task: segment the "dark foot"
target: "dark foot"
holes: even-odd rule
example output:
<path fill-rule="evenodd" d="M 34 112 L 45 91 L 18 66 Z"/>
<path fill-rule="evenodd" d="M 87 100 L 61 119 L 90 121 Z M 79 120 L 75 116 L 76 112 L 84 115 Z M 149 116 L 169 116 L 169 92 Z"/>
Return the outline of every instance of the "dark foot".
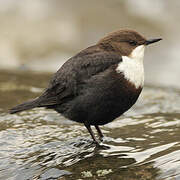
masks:
<path fill-rule="evenodd" d="M 96 141 L 92 141 L 94 142 L 92 143 L 96 145 L 96 147 L 101 145 L 99 143 L 96 139 Z"/>
<path fill-rule="evenodd" d="M 97 131 L 99 136 L 99 139 L 102 143 L 104 135 L 102 133 L 100 129 L 96 124 L 95 127 Z"/>
<path fill-rule="evenodd" d="M 93 140 L 93 143 L 98 144 L 99 144 L 95 137 L 93 132 L 90 126 L 91 125 L 88 125 L 84 123 L 84 124 L 91 136 Z"/>

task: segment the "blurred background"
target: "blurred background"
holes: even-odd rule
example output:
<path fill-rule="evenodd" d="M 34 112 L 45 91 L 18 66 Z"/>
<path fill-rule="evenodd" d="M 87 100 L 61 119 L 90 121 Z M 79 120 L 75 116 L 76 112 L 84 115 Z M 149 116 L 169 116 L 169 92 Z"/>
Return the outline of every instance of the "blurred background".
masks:
<path fill-rule="evenodd" d="M 137 1 L 131 0 L 93 0 L 89 1 L 79 0 L 22 0 L 0 0 L 0 70 L 4 69 L 11 70 L 25 70 L 45 72 L 55 72 L 67 59 L 75 54 L 79 51 L 95 43 L 101 38 L 108 33 L 123 28 L 127 28 L 136 30 L 148 38 L 157 38 L 162 37 L 164 40 L 146 49 L 145 61 L 146 83 L 161 86 L 167 86 L 180 87 L 179 79 L 180 75 L 180 57 L 179 53 L 180 47 L 180 15 L 179 11 L 180 5 L 180 0 L 167 1 L 161 0 L 141 0 Z"/>

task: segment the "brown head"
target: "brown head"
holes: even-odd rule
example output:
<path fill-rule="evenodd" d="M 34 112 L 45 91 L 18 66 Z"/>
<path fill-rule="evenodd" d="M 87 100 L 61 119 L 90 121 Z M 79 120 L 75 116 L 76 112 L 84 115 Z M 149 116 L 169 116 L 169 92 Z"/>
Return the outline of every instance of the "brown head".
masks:
<path fill-rule="evenodd" d="M 113 51 L 120 54 L 122 56 L 131 56 L 131 54 L 136 47 L 141 46 L 141 45 L 146 46 L 153 43 L 157 42 L 161 40 L 161 38 L 153 39 L 148 40 L 141 35 L 137 32 L 132 30 L 121 30 L 114 32 L 101 39 L 98 43 L 98 46 L 106 51 Z"/>

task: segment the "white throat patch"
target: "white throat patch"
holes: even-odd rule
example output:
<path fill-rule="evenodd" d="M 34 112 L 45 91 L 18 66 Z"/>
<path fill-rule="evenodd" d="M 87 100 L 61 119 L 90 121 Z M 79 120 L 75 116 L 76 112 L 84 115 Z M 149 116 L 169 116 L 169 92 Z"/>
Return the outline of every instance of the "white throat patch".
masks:
<path fill-rule="evenodd" d="M 116 69 L 117 72 L 119 73 L 123 73 L 125 78 L 131 82 L 131 83 L 135 85 L 136 88 L 142 87 L 144 84 L 144 68 L 143 64 L 144 52 L 145 46 L 143 45 L 139 45 L 141 46 L 136 47 L 129 56 L 122 56 L 122 62 L 119 63 L 117 68 Z"/>

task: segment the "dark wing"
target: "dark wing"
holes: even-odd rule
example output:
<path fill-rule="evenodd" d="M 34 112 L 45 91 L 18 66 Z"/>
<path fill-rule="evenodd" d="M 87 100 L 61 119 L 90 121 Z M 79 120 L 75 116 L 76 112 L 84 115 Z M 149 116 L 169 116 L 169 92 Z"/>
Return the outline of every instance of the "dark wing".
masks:
<path fill-rule="evenodd" d="M 81 52 L 75 56 L 71 58 L 65 63 L 63 65 L 55 74 L 51 80 L 48 87 L 44 93 L 39 97 L 40 102 L 40 106 L 46 106 L 58 104 L 61 104 L 61 102 L 64 98 L 73 97 L 77 95 L 78 93 L 78 87 L 80 83 L 82 83 L 86 80 L 99 73 L 104 71 L 110 67 L 115 64 L 117 64 L 122 61 L 122 60 L 121 56 L 112 52 L 99 51 L 95 51 L 93 46 Z"/>

